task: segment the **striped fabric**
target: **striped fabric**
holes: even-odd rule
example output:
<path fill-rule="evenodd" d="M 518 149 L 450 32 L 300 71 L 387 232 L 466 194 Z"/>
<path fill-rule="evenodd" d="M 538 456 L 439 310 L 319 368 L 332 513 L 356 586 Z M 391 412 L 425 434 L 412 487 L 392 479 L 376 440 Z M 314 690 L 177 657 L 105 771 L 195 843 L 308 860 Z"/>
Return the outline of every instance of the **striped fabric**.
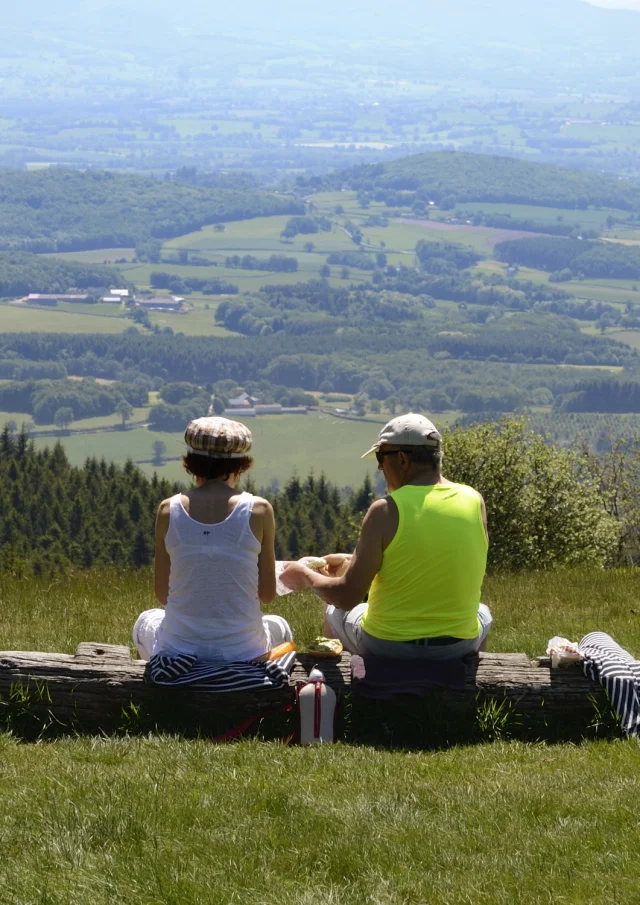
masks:
<path fill-rule="evenodd" d="M 599 632 L 594 632 L 585 636 L 579 643 L 579 649 L 585 658 L 581 664 L 583 671 L 588 678 L 601 684 L 606 690 L 619 718 L 622 729 L 629 737 L 640 738 L 640 661 L 636 660 L 607 634 Z"/>
<path fill-rule="evenodd" d="M 259 662 L 200 662 L 196 656 L 183 654 L 174 656 L 158 653 L 151 657 L 148 664 L 148 675 L 152 684 L 175 687 L 185 685 L 196 685 L 200 689 L 222 692 L 245 691 L 263 688 L 269 690 L 274 690 L 287 687 L 296 655 L 295 650 L 273 661 Z"/>

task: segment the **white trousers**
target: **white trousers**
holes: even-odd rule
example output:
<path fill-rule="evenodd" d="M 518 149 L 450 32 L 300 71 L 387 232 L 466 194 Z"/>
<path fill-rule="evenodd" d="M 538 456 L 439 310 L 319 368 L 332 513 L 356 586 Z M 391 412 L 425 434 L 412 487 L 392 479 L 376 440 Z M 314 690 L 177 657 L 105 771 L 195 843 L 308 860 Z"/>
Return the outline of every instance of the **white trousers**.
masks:
<path fill-rule="evenodd" d="M 133 627 L 132 638 L 142 660 L 149 660 L 156 651 L 157 634 L 165 616 L 165 610 L 161 608 L 154 608 L 141 613 Z M 282 644 L 293 640 L 292 630 L 285 619 L 276 615 L 263 615 L 263 624 L 266 637 L 266 650 L 270 650 Z"/>

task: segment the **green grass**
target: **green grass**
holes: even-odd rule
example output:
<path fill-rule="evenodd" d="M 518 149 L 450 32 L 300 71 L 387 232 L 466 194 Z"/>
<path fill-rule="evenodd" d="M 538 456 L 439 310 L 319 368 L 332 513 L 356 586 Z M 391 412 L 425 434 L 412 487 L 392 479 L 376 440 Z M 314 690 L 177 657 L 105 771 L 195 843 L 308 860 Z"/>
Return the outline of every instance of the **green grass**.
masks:
<path fill-rule="evenodd" d="M 257 256 L 267 252 L 291 255 L 304 251 L 305 242 L 312 241 L 318 250 L 327 252 L 355 247 L 349 238 L 341 231 L 331 232 L 321 232 L 310 235 L 299 235 L 291 242 L 281 242 L 280 234 L 289 219 L 289 216 L 272 216 L 227 223 L 224 232 L 216 232 L 213 227 L 204 227 L 200 230 L 171 240 L 164 245 L 166 249 L 186 249 L 190 251 L 206 253 L 238 254 L 253 253 Z"/>
<path fill-rule="evenodd" d="M 19 332 L 95 333 L 105 334 L 120 333 L 133 324 L 131 320 L 110 315 L 102 316 L 98 313 L 70 312 L 59 307 L 48 309 L 46 308 L 0 304 L 0 332 L 6 333 Z"/>
<path fill-rule="evenodd" d="M 215 311 L 222 297 L 206 297 L 199 295 L 198 298 L 189 296 L 188 303 L 194 309 L 185 315 L 165 313 L 161 311 L 148 312 L 152 325 L 162 327 L 170 327 L 176 333 L 181 332 L 188 336 L 238 336 L 215 322 Z M 204 308 L 207 303 L 209 308 Z"/>
<path fill-rule="evenodd" d="M 0 304 L 0 332 L 53 332 L 74 334 L 79 333 L 120 333 L 132 326 L 145 333 L 145 328 L 126 317 L 125 310 L 118 305 L 101 304 L 90 306 L 90 310 L 84 311 L 85 306 L 62 304 L 50 309 Z M 162 327 L 169 326 L 175 331 L 191 336 L 232 336 L 237 335 L 215 323 L 215 311 L 221 300 L 220 296 L 206 297 L 198 293 L 186 301 L 194 309 L 186 314 L 169 314 L 158 311 L 149 312 L 151 323 Z M 145 286 L 144 280 L 140 280 L 140 285 Z M 210 308 L 206 309 L 204 304 L 209 304 Z"/>
<path fill-rule="evenodd" d="M 486 214 L 509 214 L 515 219 L 527 219 L 540 224 L 563 222 L 567 224 L 579 224 L 584 228 L 604 229 L 608 215 L 612 215 L 616 217 L 625 216 L 627 214 L 619 210 L 604 208 L 600 210 L 593 209 L 583 210 L 571 210 L 560 208 L 510 203 L 464 202 L 459 204 L 454 216 L 458 216 L 463 212 L 471 212 L 482 211 Z"/>
<path fill-rule="evenodd" d="M 503 743 L 436 754 L 401 754 L 342 746 L 294 749 L 248 742 L 220 748 L 205 741 L 185 743 L 170 738 L 71 740 L 24 748 L 7 736 L 0 742 L 4 843 L 0 873 L 6 905 L 26 902 L 51 905 L 129 905 L 219 903 L 223 905 L 308 905 L 319 902 L 335 905 L 450 905 L 462 902 L 485 905 L 554 901 L 560 887 L 564 902 L 597 905 L 637 902 L 636 807 L 637 745 L 600 743 L 554 749 Z M 597 799 L 587 792 L 597 787 Z"/>
<path fill-rule="evenodd" d="M 82 465 L 87 457 L 103 458 L 123 464 L 128 457 L 136 461 L 152 458 L 152 445 L 155 440 L 162 439 L 167 443 L 168 455 L 179 455 L 181 451 L 176 441 L 172 442 L 172 435 L 156 433 L 140 428 L 131 428 L 124 432 L 99 432 L 91 434 L 82 434 L 60 435 L 59 439 L 63 444 L 70 462 L 74 465 Z M 39 437 L 35 435 L 34 440 L 37 449 L 52 445 L 58 437 Z M 110 422 L 115 424 L 115 415 Z"/>
<path fill-rule="evenodd" d="M 612 339 L 624 343 L 635 349 L 640 349 L 640 330 L 628 329 L 622 330 L 608 330 L 605 335 L 610 339 Z"/>
<path fill-rule="evenodd" d="M 274 478 L 283 483 L 296 473 L 305 474 L 312 468 L 317 474 L 324 472 L 329 479 L 341 486 L 358 486 L 367 474 L 375 471 L 375 464 L 360 458 L 375 440 L 380 427 L 375 424 L 359 421 L 352 421 L 318 413 L 304 415 L 276 415 L 245 419 L 252 433 L 255 462 L 251 475 L 257 486 L 268 486 Z M 181 455 L 184 450 L 183 434 L 156 434 L 140 431 L 133 442 L 132 448 L 150 449 L 152 440 L 159 438 L 167 443 L 167 456 Z M 185 481 L 185 474 L 180 462 L 171 462 L 160 468 L 142 464 L 143 471 L 150 476 L 155 472 L 170 480 Z"/>
<path fill-rule="evenodd" d="M 172 737 L 71 738 L 29 746 L 5 734 L 0 736 L 0 877 L 3 905 L 134 905 L 219 903 L 223 905 L 371 905 L 512 905 L 561 900 L 576 905 L 633 905 L 637 900 L 637 743 L 616 741 L 552 746 L 501 741 L 434 751 L 389 751 L 348 742 L 319 748 L 290 748 L 276 742 L 243 741 L 229 746 Z M 558 633 L 573 637 L 598 626 L 637 652 L 640 644 L 636 572 L 624 570 L 613 572 L 565 572 L 488 578 L 485 593 L 496 619 L 491 648 L 541 653 L 548 636 Z M 152 604 L 150 571 L 97 572 L 52 580 L 3 578 L 0 588 L 0 649 L 41 649 L 72 652 L 81 639 L 128 644 L 131 625 L 140 610 Z M 302 643 L 319 630 L 322 606 L 309 593 L 280 598 L 272 608 L 288 618 Z"/>
<path fill-rule="evenodd" d="M 533 657 L 544 653 L 548 639 L 556 634 L 575 640 L 596 629 L 608 632 L 623 646 L 640 654 L 640 619 L 637 596 L 637 572 L 633 568 L 608 571 L 569 570 L 488 576 L 482 597 L 491 608 L 495 622 L 491 637 L 490 650 L 524 652 Z M 0 605 L 4 614 L 0 626 L 0 650 L 51 650 L 72 653 L 79 642 L 88 640 L 118 644 L 131 644 L 130 631 L 139 612 L 154 605 L 150 571 L 97 571 L 50 579 L 18 579 L 4 575 L 0 589 Z M 307 592 L 278 598 L 267 611 L 279 613 L 289 620 L 297 640 L 304 644 L 320 632 L 322 624 L 322 605 L 312 593 Z"/>
<path fill-rule="evenodd" d="M 640 301 L 638 290 L 634 290 L 632 286 L 640 287 L 640 281 L 610 278 L 574 280 L 559 284 L 549 284 L 549 273 L 544 271 L 521 266 L 515 278 L 522 281 L 530 281 L 541 284 L 555 286 L 573 295 L 578 299 L 584 299 L 603 302 L 615 305 L 622 306 L 630 301 L 635 303 Z M 489 274 L 499 273 L 504 275 L 506 271 L 506 266 L 494 260 L 485 260 L 474 268 L 475 272 Z"/>
<path fill-rule="evenodd" d="M 314 412 L 307 415 L 276 415 L 245 419 L 254 437 L 253 449 L 255 460 L 252 476 L 258 486 L 267 486 L 275 479 L 284 482 L 297 472 L 306 475 L 311 468 L 318 474 L 323 472 L 341 487 L 359 485 L 367 474 L 375 471 L 375 462 L 361 460 L 360 456 L 371 446 L 379 430 L 378 424 L 337 418 L 333 416 Z M 158 432 L 133 427 L 124 432 L 106 432 L 67 435 L 60 433 L 53 437 L 33 437 L 37 448 L 51 446 L 57 438 L 62 442 L 72 465 L 80 465 L 89 457 L 105 458 L 122 464 L 131 457 L 149 477 L 155 472 L 169 480 L 186 482 L 187 478 L 180 462 L 174 461 L 158 467 L 151 464 L 153 442 L 160 439 L 167 445 L 166 457 L 180 457 L 184 451 L 183 433 Z M 102 419 L 74 422 L 71 428 L 111 426 L 121 421 L 114 415 Z M 32 420 L 28 417 L 7 413 L 6 419 L 0 414 L 0 425 L 5 420 Z M 387 419 L 382 415 L 379 421 L 383 422 Z"/>

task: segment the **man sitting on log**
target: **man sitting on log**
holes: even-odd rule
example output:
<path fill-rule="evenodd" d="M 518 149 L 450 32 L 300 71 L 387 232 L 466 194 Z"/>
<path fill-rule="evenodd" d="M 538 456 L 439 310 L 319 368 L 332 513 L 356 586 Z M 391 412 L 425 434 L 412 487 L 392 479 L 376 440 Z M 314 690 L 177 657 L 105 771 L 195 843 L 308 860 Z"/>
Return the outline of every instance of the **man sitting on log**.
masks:
<path fill-rule="evenodd" d="M 479 602 L 486 565 L 488 541 L 485 504 L 480 494 L 470 487 L 447 480 L 441 475 L 442 437 L 430 420 L 421 415 L 411 413 L 393 419 L 381 430 L 377 441 L 363 457 L 375 456 L 386 481 L 389 493 L 371 505 L 363 521 L 354 556 L 339 554 L 327 557 L 330 575 L 322 575 L 294 562 L 288 565 L 280 579 L 291 590 L 313 589 L 327 604 L 325 632 L 341 640 L 345 648 L 353 653 L 393 658 L 438 660 L 460 658 L 483 649 L 493 620 L 488 607 Z M 368 591 L 368 603 L 361 603 Z"/>

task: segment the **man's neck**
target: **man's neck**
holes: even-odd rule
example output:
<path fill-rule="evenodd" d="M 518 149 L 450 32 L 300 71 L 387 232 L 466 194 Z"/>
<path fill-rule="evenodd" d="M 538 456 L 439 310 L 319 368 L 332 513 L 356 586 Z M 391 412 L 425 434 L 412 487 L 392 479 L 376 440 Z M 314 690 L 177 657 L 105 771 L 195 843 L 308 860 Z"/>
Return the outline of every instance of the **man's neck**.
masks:
<path fill-rule="evenodd" d="M 422 469 L 416 471 L 413 475 L 409 476 L 402 486 L 429 486 L 439 484 L 450 484 L 451 482 L 444 478 L 439 470 L 427 469 Z"/>

